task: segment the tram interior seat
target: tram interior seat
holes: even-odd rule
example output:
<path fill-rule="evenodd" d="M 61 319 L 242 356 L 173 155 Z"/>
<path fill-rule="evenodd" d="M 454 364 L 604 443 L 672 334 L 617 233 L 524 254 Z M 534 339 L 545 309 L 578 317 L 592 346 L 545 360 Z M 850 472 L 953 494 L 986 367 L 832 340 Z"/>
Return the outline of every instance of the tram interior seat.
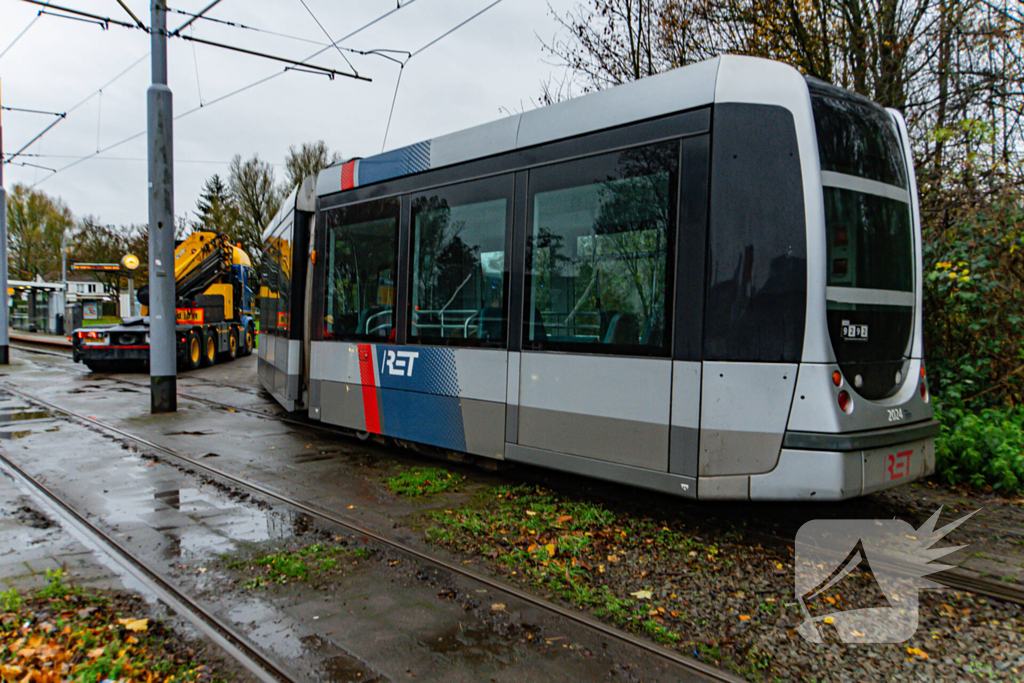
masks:
<path fill-rule="evenodd" d="M 638 343 L 639 337 L 639 325 L 637 315 L 632 313 L 616 312 L 609 321 L 607 329 L 602 339 L 602 343 L 606 344 L 625 345 L 634 345 Z"/>
<path fill-rule="evenodd" d="M 477 337 L 486 340 L 501 340 L 503 337 L 503 312 L 501 307 L 487 306 L 480 310 L 477 316 Z"/>
<path fill-rule="evenodd" d="M 663 335 L 664 330 L 661 321 L 656 321 L 652 315 L 648 319 L 640 336 L 640 345 L 649 346 L 662 347 L 664 338 Z"/>

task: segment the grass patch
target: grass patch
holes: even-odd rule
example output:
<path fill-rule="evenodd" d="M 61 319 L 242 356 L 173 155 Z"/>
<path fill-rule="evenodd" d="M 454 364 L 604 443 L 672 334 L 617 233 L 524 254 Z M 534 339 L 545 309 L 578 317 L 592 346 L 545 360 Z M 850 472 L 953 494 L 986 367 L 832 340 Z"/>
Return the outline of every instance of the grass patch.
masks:
<path fill-rule="evenodd" d="M 271 584 L 285 584 L 293 582 L 312 582 L 319 583 L 332 576 L 341 574 L 344 569 L 371 555 L 367 549 L 351 549 L 341 546 L 334 546 L 318 543 L 297 551 L 261 554 L 255 558 L 228 563 L 230 569 L 243 570 L 254 575 L 245 583 L 245 588 L 256 588 Z"/>
<path fill-rule="evenodd" d="M 696 571 L 715 571 L 726 566 L 718 546 L 708 544 L 652 520 L 621 517 L 597 503 L 563 499 L 550 491 L 526 485 L 497 487 L 482 494 L 464 509 L 432 512 L 426 534 L 430 542 L 490 557 L 508 576 L 528 582 L 577 607 L 585 609 L 617 625 L 671 646 L 682 641 L 681 630 L 686 626 L 684 610 L 674 603 L 677 596 L 669 590 L 655 596 L 643 567 L 658 566 L 661 557 L 693 557 Z"/>
<path fill-rule="evenodd" d="M 440 468 L 432 467 L 414 467 L 405 472 L 387 480 L 387 486 L 392 493 L 412 497 L 426 495 L 430 495 L 459 490 L 465 477 Z"/>
<path fill-rule="evenodd" d="M 196 664 L 197 654 L 193 649 L 180 647 L 162 625 L 147 618 L 138 618 L 144 603 L 136 599 L 91 593 L 66 585 L 63 571 L 48 572 L 49 585 L 24 598 L 15 591 L 0 592 L 0 681 L 68 681 L 76 683 L 96 683 L 107 680 L 182 682 L 209 680 L 208 666 Z"/>

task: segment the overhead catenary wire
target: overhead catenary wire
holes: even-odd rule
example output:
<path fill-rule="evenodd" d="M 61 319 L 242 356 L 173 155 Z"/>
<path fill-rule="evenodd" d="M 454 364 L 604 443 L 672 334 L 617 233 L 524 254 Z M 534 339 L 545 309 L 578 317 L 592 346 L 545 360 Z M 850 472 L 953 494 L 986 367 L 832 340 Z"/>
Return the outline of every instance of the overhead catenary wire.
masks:
<path fill-rule="evenodd" d="M 384 136 L 382 142 L 381 151 L 384 151 L 389 133 L 394 111 L 396 104 L 398 92 L 405 66 L 415 57 L 483 14 L 501 2 L 503 0 L 495 0 L 488 5 L 439 36 L 408 55 L 404 61 L 395 60 L 400 62 L 400 68 L 396 83 L 395 89 Z"/>
<path fill-rule="evenodd" d="M 328 31 L 316 16 L 308 5 L 305 0 L 299 0 L 300 2 L 320 28 L 333 46 L 337 48 L 339 54 L 342 58 L 354 72 L 358 73 L 356 69 L 348 59 L 342 50 L 330 35 Z"/>
<path fill-rule="evenodd" d="M 322 46 L 329 45 L 322 41 L 300 36 L 275 31 L 263 28 L 251 26 L 237 22 L 206 16 L 199 17 L 195 14 L 178 9 L 168 7 L 168 12 L 171 12 L 187 16 L 195 17 L 204 21 L 227 26 L 243 30 L 247 30 L 274 36 L 317 45 Z"/>
<path fill-rule="evenodd" d="M 199 72 L 197 55 L 195 45 L 193 41 L 192 47 L 197 87 L 200 106 L 203 106 L 204 103 L 201 90 L 200 76 Z M 194 34 L 194 29 L 190 27 L 190 34 Z"/>
<path fill-rule="evenodd" d="M 38 20 L 42 13 L 40 10 L 31 21 L 14 39 L 0 54 L 0 59 L 2 59 L 7 53 L 28 31 Z"/>
<path fill-rule="evenodd" d="M 252 82 L 231 92 L 205 103 L 205 105 L 195 107 L 174 117 L 174 120 L 178 120 L 250 89 L 277 78 L 288 71 L 283 70 Z M 108 146 L 99 151 L 80 157 L 36 182 L 31 186 L 34 188 L 58 174 L 98 155 L 127 143 L 146 134 L 146 131 L 141 131 Z M 417 1 L 418 0 L 407 0 L 406 2 L 382 14 L 344 36 L 335 42 L 340 43 L 358 34 Z M 301 65 L 331 49 L 334 45 L 329 45 L 315 52 L 297 64 Z M 37 0 L 22 0 L 31 2 Z"/>

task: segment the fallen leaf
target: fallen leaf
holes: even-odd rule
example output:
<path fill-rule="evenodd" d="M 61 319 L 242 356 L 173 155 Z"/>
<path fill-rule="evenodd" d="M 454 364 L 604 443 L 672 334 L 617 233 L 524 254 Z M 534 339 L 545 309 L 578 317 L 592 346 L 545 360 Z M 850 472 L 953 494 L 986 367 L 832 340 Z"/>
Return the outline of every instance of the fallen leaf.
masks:
<path fill-rule="evenodd" d="M 829 604 L 836 604 L 836 602 L 835 598 L 830 597 L 826 596 L 825 599 Z"/>
<path fill-rule="evenodd" d="M 104 647 L 100 647 L 89 651 L 86 656 L 90 659 L 96 659 L 102 656 L 104 652 Z"/>
<path fill-rule="evenodd" d="M 537 514 L 537 512 L 529 510 L 526 510 L 526 515 L 531 516 L 536 516 Z"/>
<path fill-rule="evenodd" d="M 907 646 L 906 649 L 908 654 L 914 655 L 923 659 L 928 659 L 929 655 L 921 649 Z"/>
<path fill-rule="evenodd" d="M 532 553 L 537 548 L 537 544 L 533 544 L 529 545 L 527 549 L 527 552 Z"/>
<path fill-rule="evenodd" d="M 834 622 L 834 618 L 832 617 L 827 617 L 822 621 L 827 624 L 833 624 Z"/>
<path fill-rule="evenodd" d="M 569 515 L 562 515 L 556 519 L 556 523 L 560 524 L 565 522 L 572 521 L 573 517 Z"/>
<path fill-rule="evenodd" d="M 649 600 L 652 596 L 652 591 L 648 590 L 640 590 L 629 594 L 641 600 Z"/>
<path fill-rule="evenodd" d="M 504 611 L 506 606 L 502 603 L 495 603 L 491 605 L 491 610 L 494 611 Z"/>
<path fill-rule="evenodd" d="M 550 557 L 554 557 L 556 553 L 556 546 L 552 543 L 548 543 L 545 547 L 547 552 Z"/>
<path fill-rule="evenodd" d="M 148 624 L 149 618 L 143 619 L 131 620 L 124 626 L 127 630 L 135 632 L 144 631 L 148 630 Z"/>
<path fill-rule="evenodd" d="M 748 621 L 752 618 L 748 615 L 739 615 L 739 619 L 742 621 Z"/>
<path fill-rule="evenodd" d="M 607 560 L 612 563 L 616 563 L 619 562 L 619 557 L 616 555 L 612 554 L 607 556 Z"/>
<path fill-rule="evenodd" d="M 856 630 L 851 630 L 851 635 L 855 637 L 864 637 L 865 633 L 860 632 Z"/>
<path fill-rule="evenodd" d="M 599 564 L 597 568 L 599 573 L 605 573 L 605 567 L 603 564 Z"/>

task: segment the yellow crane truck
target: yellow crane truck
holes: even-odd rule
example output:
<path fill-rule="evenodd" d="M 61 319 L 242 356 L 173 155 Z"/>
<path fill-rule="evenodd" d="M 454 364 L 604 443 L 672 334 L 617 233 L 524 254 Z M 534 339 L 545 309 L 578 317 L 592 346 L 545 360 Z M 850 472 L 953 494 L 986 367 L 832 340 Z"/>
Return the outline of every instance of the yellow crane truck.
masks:
<path fill-rule="evenodd" d="M 212 365 L 219 360 L 232 360 L 241 355 L 251 355 L 255 340 L 254 302 L 257 279 L 249 257 L 240 247 L 232 244 L 227 235 L 201 231 L 193 233 L 177 245 L 175 251 L 176 326 L 177 365 L 182 369 L 194 369 Z M 141 317 L 130 318 L 117 325 L 88 327 L 75 330 L 71 336 L 74 360 L 84 362 L 92 371 L 108 371 L 149 362 L 148 286 L 139 287 L 138 299 L 142 306 Z"/>

